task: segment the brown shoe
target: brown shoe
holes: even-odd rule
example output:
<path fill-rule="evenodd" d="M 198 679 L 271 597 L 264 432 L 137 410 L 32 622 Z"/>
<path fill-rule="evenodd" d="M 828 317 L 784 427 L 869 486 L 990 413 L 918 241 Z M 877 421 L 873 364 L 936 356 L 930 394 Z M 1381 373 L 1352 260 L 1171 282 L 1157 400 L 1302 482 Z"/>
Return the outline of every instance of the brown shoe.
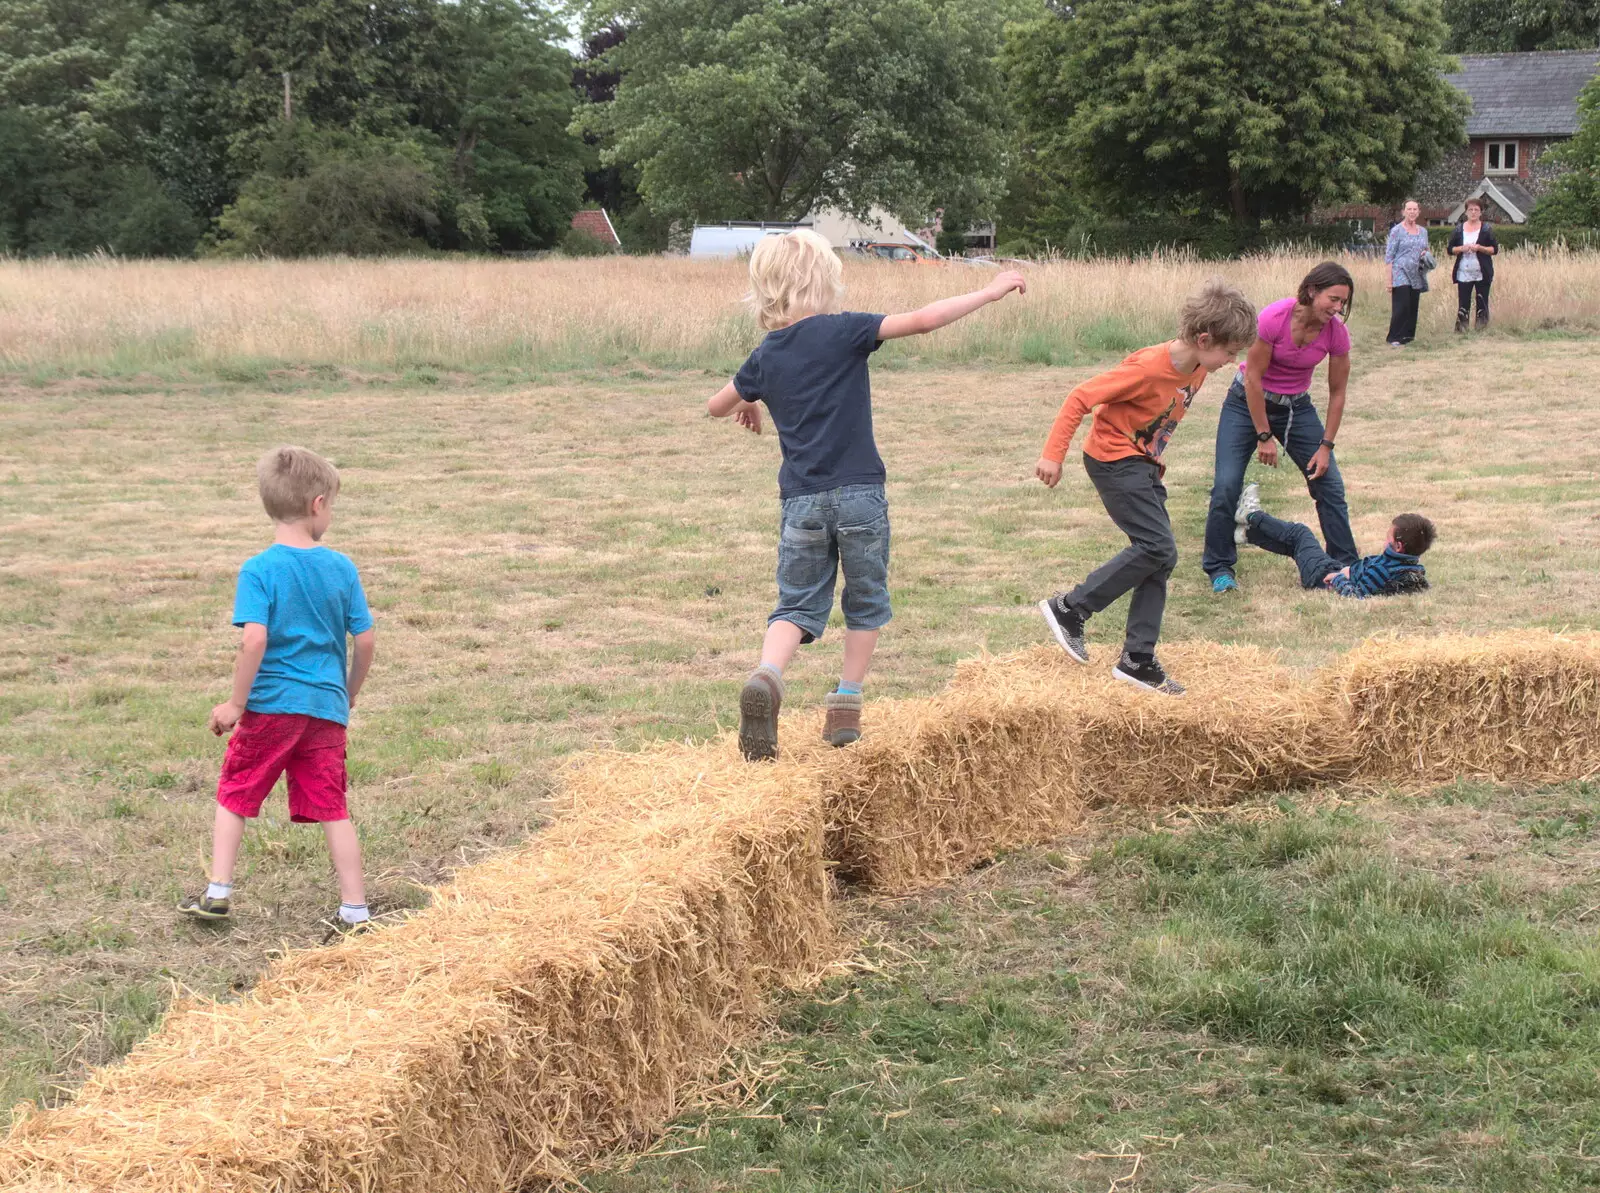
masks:
<path fill-rule="evenodd" d="M 861 717 L 864 698 L 859 694 L 847 694 L 836 692 L 827 696 L 825 702 L 826 713 L 823 735 L 824 740 L 837 748 L 856 742 L 861 736 Z"/>
<path fill-rule="evenodd" d="M 746 681 L 740 695 L 740 713 L 739 744 L 742 755 L 748 761 L 772 760 L 777 754 L 778 719 L 783 695 L 783 684 L 780 678 L 768 670 L 758 668 Z"/>

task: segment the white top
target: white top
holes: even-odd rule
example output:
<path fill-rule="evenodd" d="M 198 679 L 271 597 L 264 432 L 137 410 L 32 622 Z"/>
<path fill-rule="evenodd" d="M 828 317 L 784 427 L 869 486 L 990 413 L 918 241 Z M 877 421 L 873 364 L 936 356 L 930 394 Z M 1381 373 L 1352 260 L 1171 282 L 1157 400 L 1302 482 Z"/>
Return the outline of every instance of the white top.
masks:
<path fill-rule="evenodd" d="M 1457 274 L 1458 282 L 1474 282 L 1483 279 L 1482 261 L 1476 252 L 1462 253 Z M 1482 226 L 1480 222 L 1479 228 L 1470 230 L 1463 228 L 1463 244 L 1471 246 L 1477 243 Z"/>

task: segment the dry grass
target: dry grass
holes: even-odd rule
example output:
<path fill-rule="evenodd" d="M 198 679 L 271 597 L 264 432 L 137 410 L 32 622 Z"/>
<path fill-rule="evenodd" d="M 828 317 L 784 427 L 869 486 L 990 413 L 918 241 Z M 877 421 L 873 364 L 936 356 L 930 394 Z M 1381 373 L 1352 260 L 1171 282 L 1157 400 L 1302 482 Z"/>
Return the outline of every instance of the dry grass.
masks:
<path fill-rule="evenodd" d="M 203 727 L 234 650 L 227 615 L 236 566 L 265 540 L 250 467 L 273 441 L 307 442 L 340 462 L 346 481 L 330 542 L 359 561 L 380 622 L 379 662 L 351 733 L 352 801 L 379 906 L 409 907 L 460 866 L 516 844 L 544 822 L 558 759 L 577 748 L 711 737 L 732 722 L 738 678 L 750 664 L 771 597 L 776 443 L 705 422 L 702 403 L 721 375 L 580 373 L 506 385 L 468 377 L 369 386 L 350 374 L 226 384 L 80 378 L 0 389 L 0 976 L 6 1099 L 49 1101 L 144 1036 L 167 1004 L 171 982 L 222 997 L 251 986 L 274 948 L 317 941 L 334 892 L 320 840 L 272 811 L 246 838 L 238 923 L 225 935 L 173 924 L 171 902 L 201 876 L 220 749 Z M 1285 561 L 1247 554 L 1239 601 L 1213 602 L 1197 565 L 1218 385 L 1207 386 L 1173 446 L 1168 480 L 1183 559 L 1173 581 L 1165 639 L 1259 645 L 1301 679 L 1370 634 L 1600 626 L 1600 503 L 1587 462 L 1567 446 L 1591 421 L 1600 347 L 1588 340 L 1528 345 L 1497 336 L 1391 354 L 1358 319 L 1355 381 L 1340 447 L 1359 542 L 1371 549 L 1398 508 L 1420 508 L 1438 521 L 1442 539 L 1427 560 L 1435 590 L 1412 601 L 1341 602 L 1299 589 Z M 875 363 L 875 406 L 895 517 L 894 620 L 874 668 L 869 696 L 926 697 L 942 688 L 959 658 L 1026 649 L 1042 639 L 1032 601 L 1074 581 L 1120 544 L 1079 471 L 1049 494 L 1028 473 L 1061 396 L 1093 366 L 1029 370 L 901 369 L 902 348 L 889 345 Z M 791 672 L 791 704 L 814 702 L 834 677 L 833 635 Z M 1269 509 L 1308 518 L 1304 485 L 1282 471 L 1261 477 Z M 1091 648 L 1107 663 L 1123 614 L 1117 606 L 1090 625 Z M 170 290 L 204 292 L 204 266 L 171 274 Z"/>
<path fill-rule="evenodd" d="M 525 262 L 428 260 L 285 262 L 0 262 L 0 366 L 48 376 L 75 370 L 250 373 L 258 365 L 371 369 L 535 369 L 632 360 L 675 366 L 721 365 L 743 355 L 753 341 L 754 322 L 738 300 L 746 287 L 741 263 L 622 258 Z M 1219 265 L 1171 255 L 1138 261 L 1059 262 L 1029 268 L 1030 294 L 915 345 L 927 360 L 1060 363 L 1136 347 L 1171 335 L 1177 298 L 1211 273 L 1224 272 L 1260 304 L 1288 294 L 1316 258 L 1279 253 Z M 1495 282 L 1495 322 L 1502 332 L 1600 329 L 1600 255 L 1531 251 L 1509 255 Z M 858 310 L 906 309 L 980 283 L 987 271 L 854 262 L 847 267 L 848 303 Z M 1355 327 L 1380 335 L 1387 318 L 1381 260 L 1350 259 L 1358 283 Z M 1453 290 L 1423 302 L 1422 339 L 1447 337 L 1453 317 Z"/>

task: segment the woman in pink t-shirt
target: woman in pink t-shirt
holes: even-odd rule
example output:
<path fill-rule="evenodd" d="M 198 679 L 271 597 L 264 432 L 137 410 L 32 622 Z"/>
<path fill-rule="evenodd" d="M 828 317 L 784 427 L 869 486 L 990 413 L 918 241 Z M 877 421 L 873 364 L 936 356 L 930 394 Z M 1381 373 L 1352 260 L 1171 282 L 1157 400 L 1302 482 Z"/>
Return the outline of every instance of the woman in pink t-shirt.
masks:
<path fill-rule="evenodd" d="M 1267 305 L 1258 316 L 1258 336 L 1222 404 L 1217 431 L 1214 478 L 1206 527 L 1203 566 L 1217 595 L 1237 590 L 1235 521 L 1251 455 L 1270 467 L 1277 466 L 1279 442 L 1305 475 L 1329 554 L 1343 566 L 1360 558 L 1351 532 L 1343 482 L 1332 453 L 1345 402 L 1351 340 L 1342 319 L 1353 298 L 1354 282 L 1347 268 L 1335 262 L 1322 262 L 1302 278 L 1297 295 Z M 1320 419 L 1309 394 L 1314 369 L 1327 358 L 1329 393 L 1326 426 Z"/>

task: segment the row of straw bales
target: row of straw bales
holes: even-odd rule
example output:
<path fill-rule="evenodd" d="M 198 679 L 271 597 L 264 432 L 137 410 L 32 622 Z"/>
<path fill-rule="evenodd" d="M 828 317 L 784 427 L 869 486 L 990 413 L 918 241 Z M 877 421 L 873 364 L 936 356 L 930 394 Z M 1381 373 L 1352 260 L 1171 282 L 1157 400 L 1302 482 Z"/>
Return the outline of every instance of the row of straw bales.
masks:
<path fill-rule="evenodd" d="M 183 1000 L 124 1062 L 98 1070 L 65 1108 L 21 1113 L 0 1152 L 5 1189 L 187 1193 L 502 1191 L 570 1178 L 586 1156 L 660 1128 L 760 1019 L 775 988 L 807 983 L 838 955 L 831 900 L 835 877 L 897 891 L 945 879 L 1007 848 L 1051 840 L 1102 807 L 1227 801 L 1330 779 L 1421 784 L 1464 774 L 1511 780 L 1578 778 L 1600 772 L 1600 637 L 1531 634 L 1368 642 L 1306 684 L 1261 650 L 1194 644 L 1168 647 L 1167 662 L 1191 687 L 1186 700 L 1155 698 L 1043 648 L 966 663 L 939 697 L 874 705 L 862 743 L 841 752 L 814 745 L 815 723 L 799 716 L 785 730 L 791 748 L 776 766 L 742 764 L 732 739 L 586 757 L 563 777 L 561 816 L 529 846 L 463 871 L 425 913 L 366 937 L 284 956 L 242 1001 Z"/>

